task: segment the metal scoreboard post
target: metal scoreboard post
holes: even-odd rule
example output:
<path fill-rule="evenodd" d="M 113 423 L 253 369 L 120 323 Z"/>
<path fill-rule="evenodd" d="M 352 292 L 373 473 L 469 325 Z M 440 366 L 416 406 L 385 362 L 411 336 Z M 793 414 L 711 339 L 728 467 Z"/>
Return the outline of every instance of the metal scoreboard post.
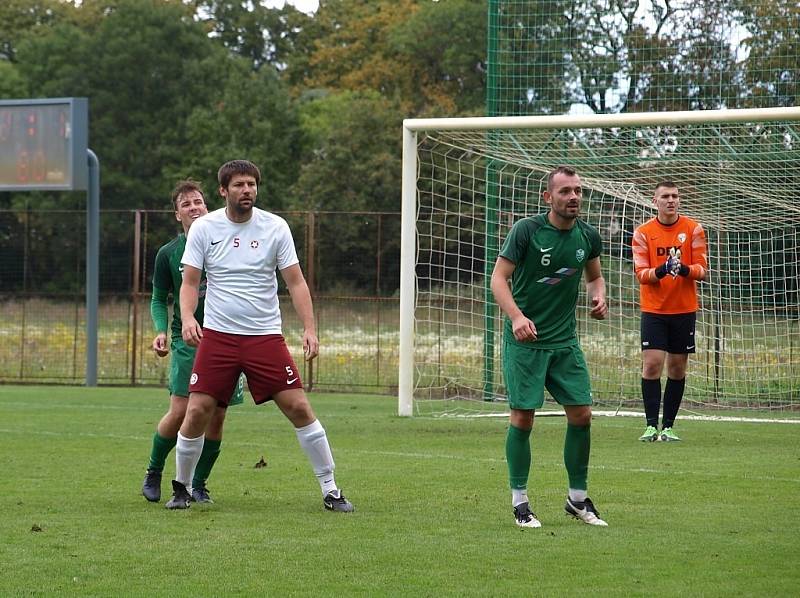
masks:
<path fill-rule="evenodd" d="M 88 148 L 88 98 L 50 98 L 39 99 L 0 100 L 0 192 L 87 190 L 86 273 L 86 386 L 97 386 L 99 279 L 99 161 L 93 151 Z"/>
<path fill-rule="evenodd" d="M 50 190 L 55 191 L 87 190 L 88 180 L 87 156 L 88 140 L 88 102 L 86 98 L 57 98 L 50 99 L 0 100 L 0 191 Z"/>

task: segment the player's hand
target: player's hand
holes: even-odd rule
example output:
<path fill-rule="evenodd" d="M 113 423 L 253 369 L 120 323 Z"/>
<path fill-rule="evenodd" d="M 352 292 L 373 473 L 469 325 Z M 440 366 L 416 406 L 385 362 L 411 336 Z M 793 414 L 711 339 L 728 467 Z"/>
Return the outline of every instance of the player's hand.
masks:
<path fill-rule="evenodd" d="M 675 277 L 679 275 L 683 277 L 687 277 L 690 272 L 690 267 L 680 262 L 681 252 L 678 248 L 675 253 L 675 258 L 676 262 L 674 266 L 673 272 L 670 273 Z"/>
<path fill-rule="evenodd" d="M 152 348 L 159 357 L 163 357 L 167 355 L 169 351 L 169 346 L 168 346 L 166 333 L 160 332 L 154 339 L 152 342 Z"/>
<path fill-rule="evenodd" d="M 681 254 L 681 250 L 674 247 L 672 247 L 669 252 L 669 256 L 667 262 L 667 270 L 670 275 L 674 278 L 676 278 L 680 272 L 682 265 L 680 261 Z"/>
<path fill-rule="evenodd" d="M 314 331 L 304 331 L 303 336 L 303 346 L 305 361 L 311 361 L 319 354 L 319 341 Z"/>
<path fill-rule="evenodd" d="M 201 327 L 194 317 L 189 317 L 183 320 L 182 325 L 182 337 L 186 344 L 193 347 L 197 347 L 198 346 L 203 335 Z"/>
<path fill-rule="evenodd" d="M 531 342 L 537 340 L 537 332 L 534 323 L 522 314 L 515 319 L 512 320 L 512 328 L 515 339 L 522 342 Z"/>
<path fill-rule="evenodd" d="M 677 270 L 680 266 L 679 255 L 680 257 L 680 250 L 676 251 L 674 247 L 669 250 L 665 263 L 655 269 L 655 276 L 660 280 L 670 273 L 673 277 L 677 276 Z"/>
<path fill-rule="evenodd" d="M 592 308 L 590 312 L 590 317 L 597 320 L 602 320 L 606 318 L 608 311 L 608 307 L 604 296 L 593 296 L 592 299 Z"/>

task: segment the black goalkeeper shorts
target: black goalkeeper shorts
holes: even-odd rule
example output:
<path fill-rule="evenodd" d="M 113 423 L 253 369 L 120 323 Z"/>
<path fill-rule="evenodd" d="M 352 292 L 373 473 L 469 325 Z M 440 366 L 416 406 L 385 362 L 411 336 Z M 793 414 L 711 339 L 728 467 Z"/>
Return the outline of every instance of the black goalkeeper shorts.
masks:
<path fill-rule="evenodd" d="M 696 312 L 681 314 L 657 314 L 642 312 L 641 317 L 641 350 L 653 349 L 665 351 L 674 354 L 686 354 L 695 353 L 695 340 Z"/>

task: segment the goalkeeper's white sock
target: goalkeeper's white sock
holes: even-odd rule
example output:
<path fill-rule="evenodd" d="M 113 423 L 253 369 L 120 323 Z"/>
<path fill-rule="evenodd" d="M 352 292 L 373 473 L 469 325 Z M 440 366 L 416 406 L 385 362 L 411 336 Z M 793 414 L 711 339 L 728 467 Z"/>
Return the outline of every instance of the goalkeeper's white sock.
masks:
<path fill-rule="evenodd" d="M 319 421 L 315 421 L 307 426 L 296 428 L 296 433 L 301 446 L 308 456 L 315 474 L 319 482 L 323 496 L 337 489 L 333 473 L 335 466 L 325 430 Z"/>
<path fill-rule="evenodd" d="M 516 507 L 521 504 L 529 501 L 527 493 L 527 489 L 512 489 L 512 507 Z"/>
<path fill-rule="evenodd" d="M 192 489 L 191 485 L 195 469 L 200 458 L 204 443 L 204 435 L 192 439 L 184 436 L 178 431 L 176 450 L 176 480 L 184 485 L 190 493 Z"/>

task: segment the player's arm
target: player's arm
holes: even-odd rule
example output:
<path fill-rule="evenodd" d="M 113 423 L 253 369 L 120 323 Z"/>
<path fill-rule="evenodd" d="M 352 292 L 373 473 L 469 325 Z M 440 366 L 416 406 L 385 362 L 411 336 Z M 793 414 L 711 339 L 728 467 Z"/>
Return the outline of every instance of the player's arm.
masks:
<path fill-rule="evenodd" d="M 708 274 L 707 253 L 707 248 L 704 230 L 700 224 L 697 224 L 692 233 L 692 264 L 679 264 L 678 271 L 679 275 L 693 280 L 702 281 L 706 280 Z"/>
<path fill-rule="evenodd" d="M 602 274 L 600 258 L 596 257 L 588 261 L 584 269 L 587 293 L 591 300 L 592 306 L 590 313 L 591 318 L 600 320 L 605 319 L 608 312 L 608 308 L 606 300 L 606 287 L 604 278 Z"/>
<path fill-rule="evenodd" d="M 293 306 L 303 325 L 303 349 L 306 360 L 310 360 L 317 356 L 319 351 L 319 342 L 316 333 L 312 299 L 309 289 L 299 264 L 294 264 L 279 271 L 289 291 Z"/>
<path fill-rule="evenodd" d="M 512 276 L 516 268 L 516 264 L 507 258 L 500 256 L 497 260 L 491 276 L 491 290 L 500 308 L 511 320 L 514 337 L 519 341 L 536 341 L 537 333 L 534 323 L 524 315 L 515 302 L 508 281 Z"/>
<path fill-rule="evenodd" d="M 184 263 L 183 268 L 182 282 L 180 290 L 179 301 L 182 323 L 182 336 L 184 341 L 191 346 L 198 346 L 202 337 L 202 329 L 194 316 L 196 308 L 197 309 L 199 297 L 199 289 L 202 271 L 195 267 Z"/>
<path fill-rule="evenodd" d="M 634 233 L 632 241 L 632 250 L 635 274 L 638 281 L 641 285 L 659 284 L 660 280 L 666 276 L 672 270 L 672 265 L 669 256 L 664 263 L 653 266 L 650 261 L 648 242 L 645 233 L 638 228 Z"/>
<path fill-rule="evenodd" d="M 169 346 L 167 342 L 168 318 L 168 308 L 167 303 L 169 292 L 154 285 L 153 287 L 150 308 L 151 316 L 157 336 L 152 340 L 152 348 L 159 357 L 163 357 L 167 355 L 169 350 Z"/>

